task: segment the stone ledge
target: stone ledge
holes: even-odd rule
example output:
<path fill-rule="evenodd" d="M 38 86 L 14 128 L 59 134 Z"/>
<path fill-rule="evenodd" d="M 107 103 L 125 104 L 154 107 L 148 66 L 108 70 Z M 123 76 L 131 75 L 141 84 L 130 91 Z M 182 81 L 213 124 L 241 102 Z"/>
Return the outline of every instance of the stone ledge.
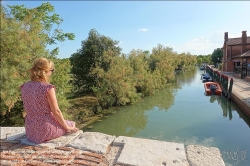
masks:
<path fill-rule="evenodd" d="M 96 153 L 103 154 L 107 154 L 109 151 L 112 143 L 115 138 L 115 136 L 113 136 L 101 133 L 95 132 L 85 132 L 81 134 L 66 146 L 71 147 L 78 149 L 90 151 Z"/>
<path fill-rule="evenodd" d="M 52 155 L 60 155 L 58 154 L 50 153 L 58 148 L 68 150 L 75 152 L 81 151 L 81 155 L 89 152 L 93 155 L 101 155 L 106 158 L 101 161 L 108 161 L 110 166 L 132 165 L 137 166 L 153 166 L 157 165 L 166 166 L 185 166 L 189 165 L 196 166 L 206 166 L 210 165 L 217 166 L 225 166 L 224 162 L 221 156 L 219 149 L 214 147 L 207 147 L 195 145 L 189 145 L 185 150 L 184 144 L 180 143 L 162 141 L 139 138 L 121 136 L 117 137 L 97 132 L 85 132 L 79 131 L 76 133 L 71 133 L 45 143 L 31 146 L 26 146 L 32 149 L 35 149 L 37 153 L 41 152 L 41 155 L 49 153 Z M 25 154 L 22 152 L 16 151 L 11 148 L 8 152 L 8 145 L 14 141 L 4 140 L 5 144 L 1 144 L 1 151 L 10 153 L 14 152 L 18 153 L 15 155 Z M 13 131 L 17 131 L 17 133 L 12 132 L 12 136 L 19 135 L 23 128 L 15 129 L 11 127 L 2 128 L 1 126 L 1 133 L 7 132 L 3 130 Z M 18 143 L 14 143 L 16 148 L 27 145 L 20 145 Z M 30 143 L 32 145 L 32 142 L 26 142 L 26 144 Z M 74 159 L 78 161 L 78 157 Z M 23 138 L 22 139 L 16 138 L 18 140 L 22 140 Z M 50 162 L 56 162 L 57 158 L 55 161 Z M 45 156 L 40 156 L 44 158 Z"/>
<path fill-rule="evenodd" d="M 222 161 L 222 156 L 219 149 L 214 147 L 207 147 L 195 145 L 188 145 L 186 148 L 187 157 L 188 161 L 191 166 L 225 166 L 225 164 L 223 160 Z"/>
<path fill-rule="evenodd" d="M 124 144 L 124 146 L 120 155 L 117 161 L 117 164 L 125 165 L 148 166 L 162 165 L 163 166 L 165 165 L 170 166 L 172 165 L 177 166 L 187 166 L 188 164 L 186 157 L 184 145 L 185 144 L 155 140 L 146 139 L 130 137 L 120 136 L 114 140 L 113 145 L 118 146 L 122 146 L 120 145 Z"/>
<path fill-rule="evenodd" d="M 44 143 L 38 144 L 36 144 L 28 140 L 27 137 L 22 139 L 21 138 L 21 143 L 24 144 L 33 146 L 37 146 L 53 148 L 58 147 L 65 146 L 75 139 L 77 137 L 84 131 L 80 130 L 75 133 L 69 133 L 64 135 L 60 137 L 49 141 Z"/>
<path fill-rule="evenodd" d="M 0 127 L 1 139 L 2 140 L 15 140 L 25 135 L 25 127 Z"/>

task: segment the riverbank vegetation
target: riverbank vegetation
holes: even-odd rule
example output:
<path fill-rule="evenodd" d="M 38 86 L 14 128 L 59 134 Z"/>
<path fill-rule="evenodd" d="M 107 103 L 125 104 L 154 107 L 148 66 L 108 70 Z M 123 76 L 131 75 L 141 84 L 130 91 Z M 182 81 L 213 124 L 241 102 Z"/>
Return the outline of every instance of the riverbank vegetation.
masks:
<path fill-rule="evenodd" d="M 211 58 L 211 54 L 207 55 L 198 55 L 197 58 L 197 64 L 198 66 L 202 66 L 204 64 L 212 64 Z"/>
<path fill-rule="evenodd" d="M 78 97 L 86 96 L 90 96 L 96 99 L 97 106 L 94 109 L 92 114 L 97 114 L 106 109 L 110 109 L 111 107 L 122 106 L 136 103 L 146 96 L 153 95 L 156 90 L 163 89 L 168 83 L 174 79 L 176 69 L 189 70 L 194 68 L 196 63 L 196 56 L 187 53 L 177 54 L 171 47 L 166 47 L 160 44 L 152 49 L 151 54 L 149 51 L 137 50 L 133 50 L 127 55 L 121 53 L 121 48 L 117 47 L 118 42 L 98 33 L 94 28 L 89 32 L 89 36 L 86 40 L 82 41 L 82 47 L 77 52 L 72 54 L 70 58 L 72 68 L 71 72 L 72 76 L 72 83 L 74 95 Z M 79 116 L 82 116 L 82 111 L 79 111 Z"/>
<path fill-rule="evenodd" d="M 137 103 L 145 96 L 153 95 L 157 90 L 162 89 L 175 78 L 175 70 L 188 70 L 193 69 L 197 62 L 197 57 L 188 53 L 179 54 L 171 48 L 159 44 L 150 51 L 146 50 L 132 50 L 126 55 L 122 53 L 122 48 L 118 47 L 119 42 L 108 37 L 100 34 L 94 29 L 90 30 L 88 38 L 82 41 L 82 46 L 68 58 L 64 59 L 60 59 L 56 57 L 59 47 L 48 51 L 47 46 L 66 40 L 74 40 L 74 34 L 70 33 L 64 33 L 59 28 L 53 29 L 54 25 L 58 27 L 63 20 L 54 11 L 53 6 L 48 3 L 44 3 L 36 8 L 29 9 L 23 6 L 9 6 L 9 11 L 1 5 L 1 34 L 5 41 L 1 43 L 1 112 L 0 116 L 1 120 L 1 126 L 23 126 L 25 113 L 22 106 L 19 87 L 25 82 L 30 80 L 27 71 L 31 66 L 33 61 L 38 57 L 46 57 L 54 61 L 56 71 L 52 76 L 51 83 L 55 85 L 60 108 L 67 118 L 72 118 L 79 123 L 84 123 L 92 117 L 98 117 L 112 107 L 121 106 Z"/>
<path fill-rule="evenodd" d="M 221 48 L 218 48 L 214 49 L 214 50 L 212 54 L 204 55 L 198 55 L 197 58 L 197 65 L 202 66 L 204 64 L 212 65 L 219 69 L 220 71 L 222 68 L 222 64 L 223 54 L 223 50 Z"/>

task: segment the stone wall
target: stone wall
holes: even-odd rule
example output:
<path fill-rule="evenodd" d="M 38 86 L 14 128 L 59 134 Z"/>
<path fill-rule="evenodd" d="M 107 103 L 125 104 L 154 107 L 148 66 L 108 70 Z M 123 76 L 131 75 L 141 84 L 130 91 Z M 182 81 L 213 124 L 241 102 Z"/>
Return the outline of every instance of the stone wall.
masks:
<path fill-rule="evenodd" d="M 249 107 L 246 103 L 242 101 L 243 100 L 239 98 L 239 97 L 232 93 L 231 99 L 236 103 L 237 103 L 237 104 L 244 112 L 249 118 L 250 116 L 250 112 Z"/>

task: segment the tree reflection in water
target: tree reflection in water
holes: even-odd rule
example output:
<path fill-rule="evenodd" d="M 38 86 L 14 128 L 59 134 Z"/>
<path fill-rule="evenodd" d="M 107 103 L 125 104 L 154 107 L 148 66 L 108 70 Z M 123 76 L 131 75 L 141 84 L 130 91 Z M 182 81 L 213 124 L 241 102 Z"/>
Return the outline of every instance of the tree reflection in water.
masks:
<path fill-rule="evenodd" d="M 174 89 L 167 88 L 160 91 L 156 92 L 156 94 L 151 97 L 146 97 L 139 103 L 137 103 L 131 106 L 126 106 L 112 109 L 117 115 L 113 117 L 111 113 L 106 120 L 104 117 L 101 122 L 98 122 L 94 123 L 94 128 L 91 129 L 91 131 L 101 131 L 107 134 L 119 136 L 119 135 L 128 136 L 133 136 L 137 133 L 142 129 L 144 129 L 148 121 L 148 116 L 146 112 L 151 110 L 155 107 L 157 106 L 161 110 L 165 110 L 169 109 L 174 102 L 174 95 L 176 91 L 177 86 L 172 86 L 170 87 Z M 102 122 L 104 122 L 105 120 L 105 124 L 106 125 L 102 126 Z M 86 128 L 85 131 L 89 131 Z"/>
<path fill-rule="evenodd" d="M 160 111 L 162 110 L 167 111 L 174 103 L 176 93 L 181 87 L 180 83 L 183 82 L 190 83 L 194 78 L 196 74 L 196 70 L 187 72 L 183 71 L 176 71 L 176 79 L 170 83 L 168 83 L 166 88 L 158 91 L 152 96 L 146 97 L 142 101 L 131 106 L 126 106 L 113 109 L 114 113 L 120 115 L 112 116 L 112 113 L 107 119 L 103 118 L 101 122 L 95 122 L 93 125 L 95 126 L 90 131 L 96 132 L 101 131 L 106 134 L 120 136 L 118 135 L 129 136 L 133 136 L 141 130 L 145 128 L 148 122 L 148 116 L 147 112 L 154 109 L 157 106 Z M 105 120 L 105 125 L 102 125 L 102 121 L 104 123 Z M 88 131 L 88 129 L 84 129 L 84 131 Z"/>

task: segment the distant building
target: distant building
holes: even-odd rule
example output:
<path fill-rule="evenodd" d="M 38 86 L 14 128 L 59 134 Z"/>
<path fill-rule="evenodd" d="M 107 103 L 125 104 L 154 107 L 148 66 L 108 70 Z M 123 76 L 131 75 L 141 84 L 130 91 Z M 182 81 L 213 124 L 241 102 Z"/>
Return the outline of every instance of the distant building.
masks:
<path fill-rule="evenodd" d="M 222 61 L 223 65 L 223 69 L 221 69 L 225 72 L 234 72 L 235 68 L 239 67 L 244 63 L 250 64 L 250 36 L 247 36 L 247 31 L 242 31 L 242 37 L 236 38 L 228 38 L 228 32 L 225 32 L 224 40 L 224 44 L 222 48 L 223 50 L 223 59 Z"/>

